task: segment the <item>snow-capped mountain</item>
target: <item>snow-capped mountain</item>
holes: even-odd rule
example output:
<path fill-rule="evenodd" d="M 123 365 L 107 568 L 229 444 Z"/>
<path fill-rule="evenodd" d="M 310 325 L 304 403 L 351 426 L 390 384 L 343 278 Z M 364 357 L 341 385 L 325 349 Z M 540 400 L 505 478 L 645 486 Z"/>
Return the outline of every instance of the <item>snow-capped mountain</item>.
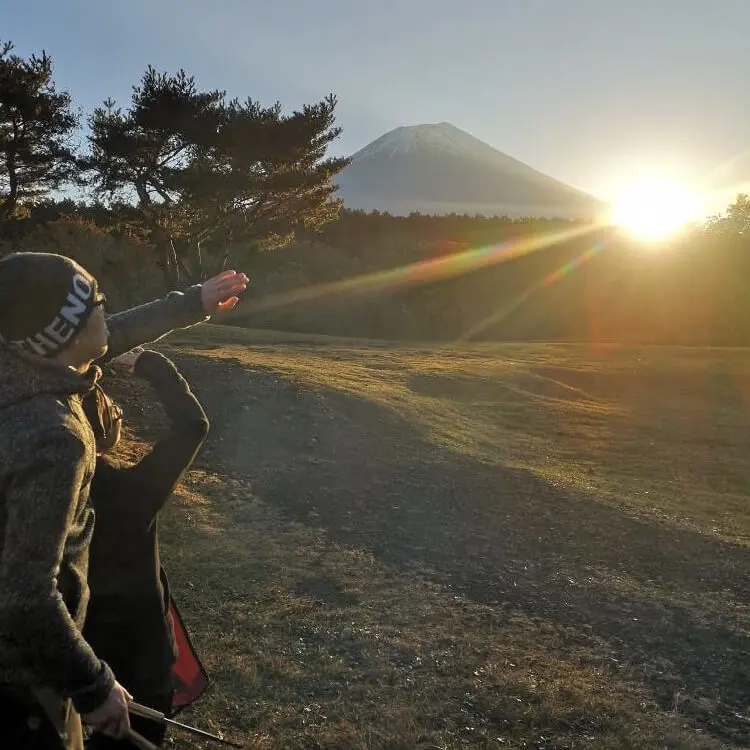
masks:
<path fill-rule="evenodd" d="M 380 137 L 353 155 L 351 163 L 336 177 L 345 207 L 385 211 L 398 215 L 406 215 L 414 211 L 433 214 L 463 213 L 491 215 L 559 217 L 566 218 L 592 217 L 601 214 L 603 205 L 591 196 L 539 172 L 447 122 L 396 128 Z"/>

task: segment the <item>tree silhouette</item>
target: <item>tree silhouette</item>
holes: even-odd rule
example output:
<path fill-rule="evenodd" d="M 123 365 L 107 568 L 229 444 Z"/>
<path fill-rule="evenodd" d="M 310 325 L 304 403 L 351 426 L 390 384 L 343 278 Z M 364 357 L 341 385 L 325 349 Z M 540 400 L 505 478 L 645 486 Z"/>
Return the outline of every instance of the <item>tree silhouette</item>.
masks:
<path fill-rule="evenodd" d="M 278 103 L 268 109 L 249 99 L 226 101 L 224 91 L 199 92 L 194 79 L 182 70 L 175 75 L 162 74 L 149 67 L 134 91 L 129 109 L 125 112 L 109 100 L 91 116 L 90 154 L 87 162 L 97 194 L 106 200 L 137 203 L 137 217 L 160 256 L 160 263 L 170 283 L 178 282 L 182 274 L 195 281 L 212 274 L 228 264 L 233 243 L 255 242 L 270 246 L 288 243 L 295 226 L 321 227 L 338 215 L 339 202 L 332 200 L 334 175 L 346 165 L 347 159 L 326 158 L 327 147 L 341 132 L 334 124 L 335 96 L 285 116 Z"/>
<path fill-rule="evenodd" d="M 68 92 L 58 92 L 52 79 L 52 59 L 45 53 L 25 59 L 13 53 L 13 43 L 7 42 L 0 46 L 0 155 L 0 219 L 12 219 L 30 203 L 75 178 L 78 172 L 73 138 L 79 119 L 71 107 L 71 98 Z"/>

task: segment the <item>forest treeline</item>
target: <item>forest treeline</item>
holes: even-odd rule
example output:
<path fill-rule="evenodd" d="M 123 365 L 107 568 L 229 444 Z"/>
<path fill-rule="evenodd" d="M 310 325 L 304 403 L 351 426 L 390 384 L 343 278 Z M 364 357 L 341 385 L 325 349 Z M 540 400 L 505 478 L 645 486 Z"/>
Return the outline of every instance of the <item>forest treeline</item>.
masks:
<path fill-rule="evenodd" d="M 405 217 L 345 210 L 335 198 L 335 176 L 349 161 L 328 155 L 341 130 L 335 123 L 336 98 L 333 94 L 293 112 L 201 89 L 185 71 L 167 75 L 148 66 L 128 103 L 107 100 L 85 117 L 76 110 L 72 95 L 56 88 L 49 55 L 22 58 L 9 42 L 0 49 L 0 254 L 23 249 L 49 250 L 72 255 L 94 271 L 117 309 L 203 279 L 230 265 L 247 272 L 253 284 L 233 324 L 327 334 L 405 340 L 543 340 L 716 345 L 746 345 L 750 331 L 750 293 L 746 282 L 750 251 L 750 198 L 741 194 L 725 213 L 655 246 L 637 242 L 613 229 L 554 219 L 415 214 Z"/>

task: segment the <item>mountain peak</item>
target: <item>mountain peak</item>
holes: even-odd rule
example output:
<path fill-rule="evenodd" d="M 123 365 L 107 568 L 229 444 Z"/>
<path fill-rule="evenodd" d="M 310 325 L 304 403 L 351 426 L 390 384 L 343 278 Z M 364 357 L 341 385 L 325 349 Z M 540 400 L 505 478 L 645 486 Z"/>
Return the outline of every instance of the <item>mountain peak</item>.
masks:
<path fill-rule="evenodd" d="M 419 211 L 425 213 L 476 213 L 516 216 L 588 216 L 597 210 L 598 200 L 537 171 L 447 121 L 397 127 L 387 132 L 354 154 L 350 164 L 336 177 L 344 204 L 353 208 L 385 210 L 397 214 Z"/>
<path fill-rule="evenodd" d="M 466 139 L 476 140 L 477 144 L 483 143 L 447 121 L 438 123 L 425 123 L 408 126 L 400 126 L 386 133 L 352 156 L 354 160 L 371 157 L 377 154 L 384 154 L 395 155 L 409 151 L 415 148 L 423 148 L 453 151 L 463 151 L 466 147 Z"/>

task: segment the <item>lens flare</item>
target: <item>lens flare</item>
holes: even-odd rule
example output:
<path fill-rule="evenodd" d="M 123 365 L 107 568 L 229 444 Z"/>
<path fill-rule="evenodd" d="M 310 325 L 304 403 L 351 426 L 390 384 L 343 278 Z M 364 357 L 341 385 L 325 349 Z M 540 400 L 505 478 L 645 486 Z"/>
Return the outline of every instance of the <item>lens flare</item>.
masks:
<path fill-rule="evenodd" d="M 637 182 L 625 188 L 615 200 L 612 218 L 612 223 L 637 238 L 648 241 L 662 240 L 679 231 L 700 216 L 701 200 L 699 195 L 680 183 L 664 179 L 655 178 Z"/>

